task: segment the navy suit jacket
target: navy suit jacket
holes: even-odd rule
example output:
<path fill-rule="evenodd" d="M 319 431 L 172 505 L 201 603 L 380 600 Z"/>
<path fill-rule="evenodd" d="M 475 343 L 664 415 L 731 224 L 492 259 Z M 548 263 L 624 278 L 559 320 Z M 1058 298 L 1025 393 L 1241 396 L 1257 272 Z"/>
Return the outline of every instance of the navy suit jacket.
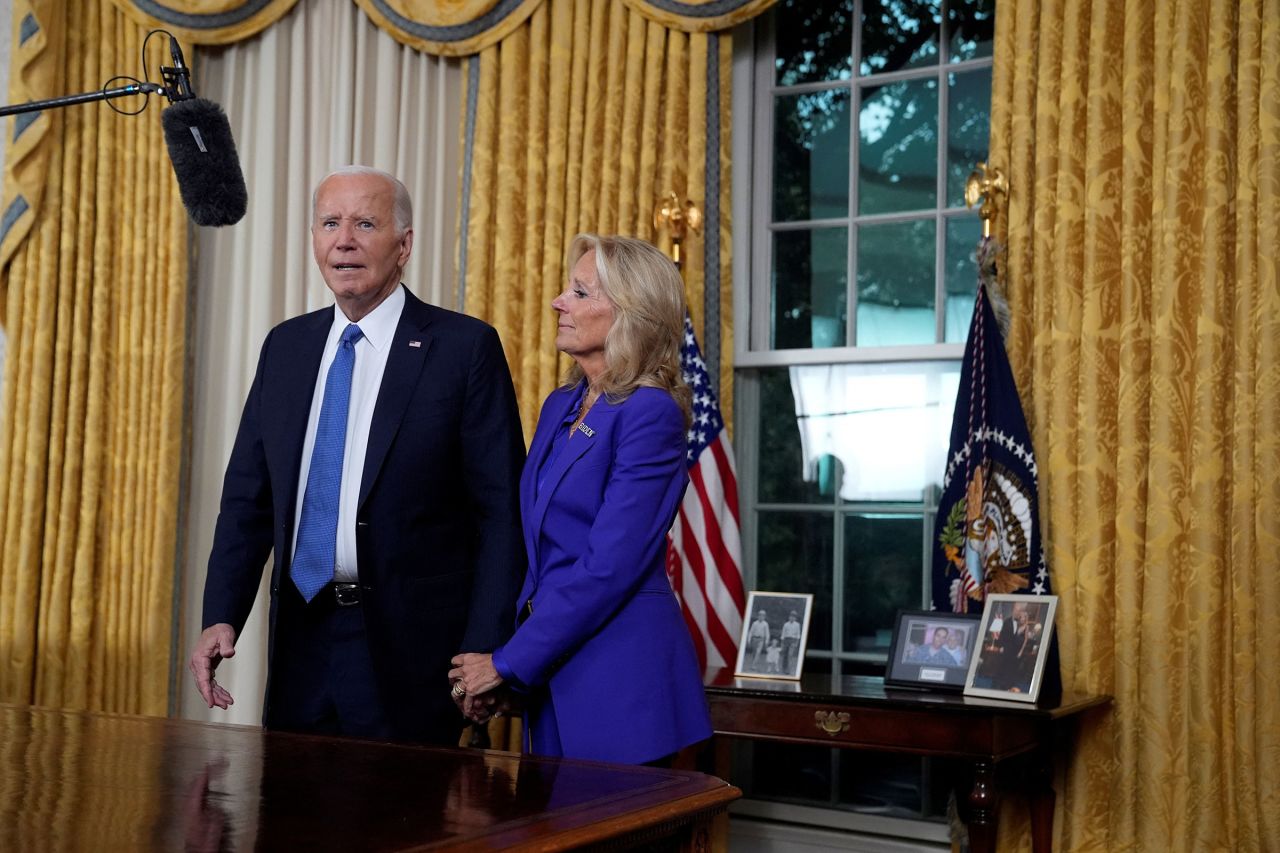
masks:
<path fill-rule="evenodd" d="M 525 453 L 511 377 L 496 330 L 476 319 L 426 304 L 406 291 L 406 301 L 393 339 L 370 428 L 356 520 L 357 558 L 367 633 L 373 664 L 394 737 L 419 740 L 455 741 L 463 722 L 449 695 L 449 659 L 460 651 L 491 651 L 510 636 L 524 560 L 519 523 L 517 485 Z M 333 318 L 332 307 L 284 321 L 267 335 L 227 469 L 204 594 L 203 624 L 230 623 L 239 635 L 251 609 L 268 554 L 275 553 L 271 590 L 269 669 L 264 722 L 272 726 L 272 704 L 290 700 L 274 693 L 270 676 L 282 635 L 299 612 L 301 600 L 289 577 L 302 447 L 323 350 Z"/>
<path fill-rule="evenodd" d="M 710 736 L 711 727 L 693 645 L 665 571 L 666 537 L 688 482 L 684 417 L 668 392 L 640 387 L 620 404 L 598 399 L 578 430 L 543 471 L 561 425 L 573 416 L 580 389 L 558 389 L 544 403 L 519 491 L 529 569 L 518 602 L 532 601 L 532 612 L 501 651 L 501 660 L 516 678 L 534 689 L 528 719 L 536 752 L 545 711 L 553 711 L 564 756 L 636 763 L 657 759 Z"/>

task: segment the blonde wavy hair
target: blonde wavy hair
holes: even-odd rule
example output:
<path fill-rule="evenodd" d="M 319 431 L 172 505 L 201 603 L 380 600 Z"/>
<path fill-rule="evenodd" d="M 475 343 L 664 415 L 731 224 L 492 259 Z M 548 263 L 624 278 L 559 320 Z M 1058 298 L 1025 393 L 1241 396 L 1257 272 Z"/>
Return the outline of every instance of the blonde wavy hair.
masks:
<path fill-rule="evenodd" d="M 595 268 L 602 291 L 614 308 L 614 321 L 606 336 L 604 350 L 605 368 L 594 386 L 613 403 L 623 400 L 639 387 L 652 387 L 668 391 L 684 413 L 686 426 L 690 423 L 692 394 L 684 381 L 680 361 L 680 348 L 684 333 L 685 302 L 683 282 L 675 265 L 652 244 L 633 238 L 582 233 L 574 237 L 568 252 L 568 270 L 590 251 L 595 250 Z M 583 379 L 583 371 L 575 362 L 565 374 L 565 387 L 573 387 Z"/>

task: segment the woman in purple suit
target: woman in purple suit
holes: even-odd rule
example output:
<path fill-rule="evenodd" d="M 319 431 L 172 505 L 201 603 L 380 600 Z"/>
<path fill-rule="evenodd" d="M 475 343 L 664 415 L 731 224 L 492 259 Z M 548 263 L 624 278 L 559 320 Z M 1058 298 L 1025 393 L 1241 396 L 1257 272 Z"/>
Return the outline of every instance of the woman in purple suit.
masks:
<path fill-rule="evenodd" d="M 534 753 L 632 763 L 667 763 L 679 749 L 710 737 L 711 726 L 692 642 L 665 572 L 666 536 L 687 485 L 686 440 L 692 394 L 681 378 L 680 356 L 685 310 L 682 281 L 674 265 L 653 246 L 634 239 L 583 234 L 570 247 L 568 288 L 551 302 L 558 321 L 556 346 L 574 359 L 563 386 L 552 392 L 543 405 L 521 482 L 520 497 L 528 571 L 518 602 L 518 628 L 508 643 L 489 654 L 462 653 L 453 660 L 454 698 L 471 719 L 484 719 L 501 689 L 525 695 L 526 747 Z"/>

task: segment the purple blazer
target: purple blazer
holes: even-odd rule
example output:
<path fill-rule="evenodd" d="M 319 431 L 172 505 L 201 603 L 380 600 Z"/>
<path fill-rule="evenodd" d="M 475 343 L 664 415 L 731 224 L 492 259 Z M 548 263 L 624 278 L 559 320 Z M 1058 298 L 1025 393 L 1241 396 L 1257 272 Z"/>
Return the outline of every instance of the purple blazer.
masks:
<path fill-rule="evenodd" d="M 506 645 L 494 654 L 499 671 L 531 688 L 526 721 L 533 752 L 630 763 L 655 760 L 710 736 L 712 730 L 693 644 L 665 571 L 666 537 L 688 482 L 684 417 L 667 392 L 641 387 L 617 405 L 600 398 L 570 440 L 562 427 L 573 419 L 583 388 L 554 390 L 544 403 L 520 485 L 520 500 L 529 570 L 516 605 L 522 613 L 530 600 L 533 609 Z"/>

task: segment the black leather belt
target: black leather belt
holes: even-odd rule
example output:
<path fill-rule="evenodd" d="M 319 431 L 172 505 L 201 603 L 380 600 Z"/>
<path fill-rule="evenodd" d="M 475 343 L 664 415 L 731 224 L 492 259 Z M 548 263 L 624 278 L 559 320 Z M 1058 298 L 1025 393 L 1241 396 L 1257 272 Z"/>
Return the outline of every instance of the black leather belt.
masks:
<path fill-rule="evenodd" d="M 361 588 L 359 584 L 355 583 L 351 583 L 333 582 L 330 586 L 336 605 L 342 607 L 357 605 L 361 604 Z"/>

